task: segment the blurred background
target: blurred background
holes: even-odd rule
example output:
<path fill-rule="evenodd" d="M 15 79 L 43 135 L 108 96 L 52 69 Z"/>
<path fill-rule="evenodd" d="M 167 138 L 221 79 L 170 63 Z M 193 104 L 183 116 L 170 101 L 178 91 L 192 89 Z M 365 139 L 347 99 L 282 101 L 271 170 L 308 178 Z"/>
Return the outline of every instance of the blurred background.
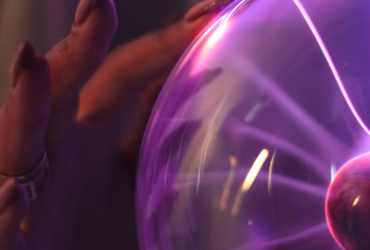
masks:
<path fill-rule="evenodd" d="M 38 54 L 44 54 L 58 42 L 68 35 L 69 31 L 74 19 L 74 13 L 79 0 L 0 0 L 0 102 L 1 106 L 5 103 L 9 90 L 9 66 L 16 49 L 25 41 L 30 41 L 34 46 Z M 162 27 L 172 20 L 184 15 L 189 8 L 200 0 L 115 0 L 118 16 L 119 26 L 111 45 L 111 49 L 116 47 L 145 33 Z"/>

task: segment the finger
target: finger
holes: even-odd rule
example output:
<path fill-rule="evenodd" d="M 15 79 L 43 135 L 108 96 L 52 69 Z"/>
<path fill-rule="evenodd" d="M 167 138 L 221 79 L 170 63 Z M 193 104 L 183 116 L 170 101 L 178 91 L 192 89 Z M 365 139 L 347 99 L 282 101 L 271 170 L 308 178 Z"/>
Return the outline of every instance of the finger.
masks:
<path fill-rule="evenodd" d="M 10 179 L 2 185 L 0 189 L 0 249 L 4 250 L 25 249 L 26 242 L 20 230 L 20 225 L 22 220 L 26 214 L 28 210 L 29 206 L 29 201 L 26 190 L 21 186 L 16 184 L 15 179 Z"/>
<path fill-rule="evenodd" d="M 184 19 L 188 22 L 190 22 L 196 19 L 200 16 L 204 15 L 208 13 L 218 13 L 222 10 L 229 4 L 234 0 L 205 0 L 207 1 L 202 1 L 197 4 L 190 9 L 186 14 Z"/>
<path fill-rule="evenodd" d="M 70 34 L 49 52 L 46 57 L 50 65 L 52 81 L 51 102 L 51 115 L 50 120 L 53 127 L 52 135 L 62 137 L 64 133 L 74 121 L 78 102 L 79 91 L 83 84 L 87 81 L 100 65 L 105 56 L 112 38 L 117 26 L 117 21 L 115 8 L 113 0 L 81 0 L 76 10 L 75 21 L 72 27 Z"/>
<path fill-rule="evenodd" d="M 168 74 L 187 47 L 196 36 L 221 9 L 209 7 L 207 11 L 203 5 L 196 8 L 201 12 L 195 12 L 196 16 L 190 15 L 183 21 L 170 26 L 162 30 L 151 33 L 144 36 L 120 47 L 111 53 L 97 72 L 83 89 L 80 98 L 80 107 L 78 115 L 78 120 L 95 119 L 120 116 L 122 113 L 122 109 L 132 93 L 147 83 L 157 78 L 166 76 Z"/>
<path fill-rule="evenodd" d="M 7 175 L 14 175 L 23 174 L 36 166 L 40 162 L 45 150 L 44 145 L 44 137 L 47 125 L 49 112 L 50 87 L 51 83 L 48 64 L 45 58 L 35 56 L 32 46 L 27 42 L 18 52 L 15 58 L 11 71 L 13 82 L 9 97 L 6 103 L 0 111 L 0 139 L 2 143 L 0 145 L 0 173 Z"/>
<path fill-rule="evenodd" d="M 122 161 L 124 162 L 126 167 L 128 166 L 131 173 L 135 174 L 138 159 L 142 140 L 146 127 L 148 121 L 152 110 L 157 98 L 164 83 L 166 79 L 162 78 L 155 81 L 149 85 L 142 95 L 140 99 L 139 108 L 136 118 L 131 128 L 127 134 L 121 141 L 120 146 L 120 152 Z"/>

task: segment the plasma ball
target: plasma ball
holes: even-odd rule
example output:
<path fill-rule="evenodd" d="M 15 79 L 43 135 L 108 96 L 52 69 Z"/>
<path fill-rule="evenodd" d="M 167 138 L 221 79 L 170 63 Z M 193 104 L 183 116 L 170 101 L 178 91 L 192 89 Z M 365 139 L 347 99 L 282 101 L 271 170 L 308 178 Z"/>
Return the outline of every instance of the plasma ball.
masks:
<path fill-rule="evenodd" d="M 370 152 L 355 158 L 344 164 L 338 172 L 329 187 L 326 198 L 326 218 L 330 231 L 337 242 L 343 249 L 350 250 L 363 250 L 370 249 Z"/>

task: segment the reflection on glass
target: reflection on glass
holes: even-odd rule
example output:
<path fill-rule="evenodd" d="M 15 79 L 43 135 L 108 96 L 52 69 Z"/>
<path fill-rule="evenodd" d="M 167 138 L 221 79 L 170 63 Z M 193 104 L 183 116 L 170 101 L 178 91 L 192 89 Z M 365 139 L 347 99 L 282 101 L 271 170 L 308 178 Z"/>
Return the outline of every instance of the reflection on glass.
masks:
<path fill-rule="evenodd" d="M 269 152 L 267 149 L 263 149 L 258 156 L 253 164 L 246 177 L 243 183 L 241 191 L 242 190 L 243 192 L 247 192 L 250 188 L 256 178 L 262 167 L 265 161 L 269 154 Z"/>

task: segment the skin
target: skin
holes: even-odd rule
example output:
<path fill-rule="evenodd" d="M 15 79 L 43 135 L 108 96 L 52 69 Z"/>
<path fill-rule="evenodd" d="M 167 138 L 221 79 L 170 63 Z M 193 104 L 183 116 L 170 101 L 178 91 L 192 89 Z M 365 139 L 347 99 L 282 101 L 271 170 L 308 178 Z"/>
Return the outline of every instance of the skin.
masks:
<path fill-rule="evenodd" d="M 44 57 L 35 55 L 30 44 L 26 44 L 18 51 L 11 68 L 13 82 L 7 103 L 0 111 L 0 141 L 5 142 L 0 144 L 0 173 L 8 175 L 23 174 L 38 165 L 46 149 L 48 154 L 51 173 L 51 179 L 46 189 L 34 200 L 30 201 L 24 187 L 16 183 L 15 179 L 11 178 L 2 183 L 0 190 L 0 250 L 29 249 L 137 249 L 134 200 L 135 186 L 135 170 L 141 141 L 150 112 L 161 87 L 172 67 L 189 44 L 219 10 L 206 13 L 190 20 L 184 20 L 158 31 L 148 34 L 118 48 L 106 57 L 109 44 L 117 26 L 117 18 L 113 0 L 94 0 L 89 8 L 87 0 L 82 0 L 77 9 L 75 21 L 68 36 L 58 44 Z M 144 88 L 140 101 L 138 115 L 129 136 L 121 139 L 121 124 L 127 107 L 133 102 L 132 96 Z"/>

